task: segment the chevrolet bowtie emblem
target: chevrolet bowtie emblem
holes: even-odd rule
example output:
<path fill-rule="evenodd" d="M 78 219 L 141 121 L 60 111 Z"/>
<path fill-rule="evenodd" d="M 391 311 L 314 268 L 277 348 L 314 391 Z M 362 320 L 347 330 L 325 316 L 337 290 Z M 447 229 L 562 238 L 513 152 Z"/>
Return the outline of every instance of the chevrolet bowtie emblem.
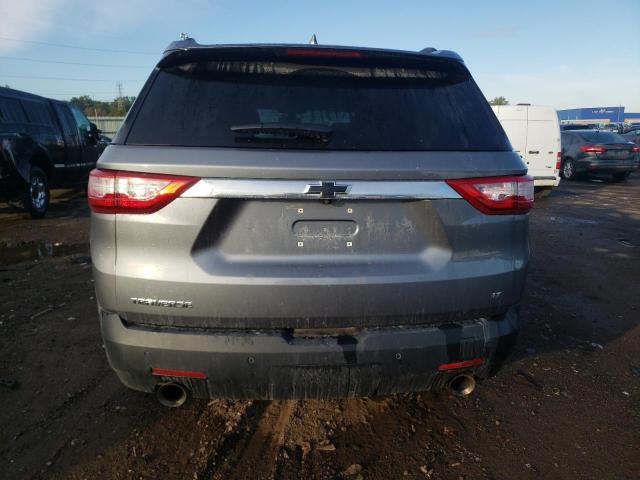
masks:
<path fill-rule="evenodd" d="M 347 195 L 350 189 L 350 185 L 339 185 L 334 182 L 330 181 L 326 182 L 324 181 L 317 184 L 308 184 L 305 189 L 304 192 L 305 195 L 312 195 L 317 196 L 322 199 L 327 199 L 336 198 L 336 195 Z"/>

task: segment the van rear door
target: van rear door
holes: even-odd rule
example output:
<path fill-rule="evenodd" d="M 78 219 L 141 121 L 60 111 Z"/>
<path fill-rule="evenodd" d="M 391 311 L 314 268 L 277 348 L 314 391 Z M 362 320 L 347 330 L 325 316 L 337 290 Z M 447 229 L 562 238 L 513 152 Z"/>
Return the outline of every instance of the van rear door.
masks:
<path fill-rule="evenodd" d="M 520 155 L 528 166 L 528 162 L 526 154 L 527 138 L 527 106 L 492 106 L 494 112 L 498 118 L 509 139 L 514 151 Z"/>
<path fill-rule="evenodd" d="M 529 170 L 528 173 L 534 177 L 536 186 L 544 186 L 541 184 L 552 186 L 548 182 L 556 182 L 558 176 L 558 172 L 555 168 L 556 166 L 557 154 L 560 150 L 560 134 L 559 125 L 556 112 L 551 108 L 546 107 L 528 106 L 528 128 L 526 144 L 526 162 Z"/>

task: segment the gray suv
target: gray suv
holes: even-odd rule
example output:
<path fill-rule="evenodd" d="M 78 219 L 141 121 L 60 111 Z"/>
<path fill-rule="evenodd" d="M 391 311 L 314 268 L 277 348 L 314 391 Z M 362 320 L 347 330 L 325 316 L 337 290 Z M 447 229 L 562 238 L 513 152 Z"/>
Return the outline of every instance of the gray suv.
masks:
<path fill-rule="evenodd" d="M 126 387 L 156 393 L 164 405 L 179 406 L 187 396 L 265 399 L 367 396 L 450 387 L 458 394 L 468 394 L 478 380 L 495 372 L 512 346 L 518 326 L 518 309 L 528 263 L 528 213 L 533 203 L 533 182 L 461 58 L 454 52 L 430 49 L 419 52 L 311 45 L 201 45 L 191 39 L 171 44 L 149 78 L 123 124 L 91 175 L 87 194 L 92 211 L 91 247 L 101 329 L 109 362 Z"/>

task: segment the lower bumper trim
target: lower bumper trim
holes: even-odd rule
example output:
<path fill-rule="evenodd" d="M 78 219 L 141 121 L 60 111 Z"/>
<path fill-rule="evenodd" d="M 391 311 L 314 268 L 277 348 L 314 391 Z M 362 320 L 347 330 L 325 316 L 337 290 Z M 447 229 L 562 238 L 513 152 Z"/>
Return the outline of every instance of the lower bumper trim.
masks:
<path fill-rule="evenodd" d="M 350 397 L 371 396 L 443 388 L 452 377 L 462 372 L 484 379 L 498 369 L 513 345 L 518 327 L 518 308 L 513 307 L 500 318 L 472 320 L 455 324 L 363 329 L 352 335 L 300 337 L 284 335 L 278 331 L 180 332 L 156 331 L 126 327 L 117 314 L 101 311 L 101 325 L 108 360 L 126 386 L 138 390 L 151 392 L 160 384 L 170 381 L 182 383 L 197 398 L 288 399 Z M 439 366 L 460 362 L 460 367 L 450 371 L 440 371 Z M 197 376 L 171 375 L 174 371 L 202 373 Z M 472 360 L 483 358 L 482 364 Z"/>

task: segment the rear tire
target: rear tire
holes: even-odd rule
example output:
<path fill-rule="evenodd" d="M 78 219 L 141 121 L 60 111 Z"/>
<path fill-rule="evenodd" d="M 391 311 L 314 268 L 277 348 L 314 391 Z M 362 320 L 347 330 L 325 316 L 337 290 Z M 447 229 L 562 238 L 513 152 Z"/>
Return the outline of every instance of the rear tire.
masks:
<path fill-rule="evenodd" d="M 35 166 L 30 169 L 30 175 L 29 184 L 24 199 L 24 206 L 33 219 L 42 218 L 46 213 L 49 205 L 50 197 L 50 193 L 48 179 L 46 173 L 38 167 Z"/>
<path fill-rule="evenodd" d="M 562 171 L 562 177 L 567 180 L 575 180 L 577 177 L 574 160 L 568 157 L 563 163 L 561 173 Z"/>
<path fill-rule="evenodd" d="M 629 177 L 631 172 L 617 172 L 619 173 L 614 173 L 612 174 L 613 180 L 617 182 L 624 181 Z"/>

